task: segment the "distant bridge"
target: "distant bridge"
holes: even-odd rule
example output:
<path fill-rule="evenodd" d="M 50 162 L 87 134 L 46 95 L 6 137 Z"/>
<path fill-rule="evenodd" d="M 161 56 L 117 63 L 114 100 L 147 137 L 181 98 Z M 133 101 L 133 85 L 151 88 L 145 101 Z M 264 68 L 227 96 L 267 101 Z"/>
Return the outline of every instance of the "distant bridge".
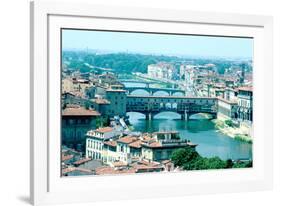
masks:
<path fill-rule="evenodd" d="M 172 96 L 177 93 L 181 93 L 184 97 L 186 94 L 186 92 L 185 91 L 181 89 L 165 88 L 159 88 L 143 87 L 125 87 L 125 91 L 126 89 L 128 93 L 128 95 L 131 95 L 131 93 L 137 90 L 143 90 L 148 92 L 150 96 L 152 96 L 157 92 L 165 92 L 170 96 Z"/>
<path fill-rule="evenodd" d="M 175 112 L 181 115 L 181 118 L 187 120 L 191 115 L 199 113 L 206 113 L 211 114 L 214 119 L 217 115 L 217 102 L 217 98 L 207 97 L 200 97 L 164 96 L 158 97 L 160 96 L 143 96 L 127 95 L 126 112 L 137 112 L 142 113 L 146 115 L 146 119 L 152 119 L 157 114 L 162 112 L 169 111 Z"/>
<path fill-rule="evenodd" d="M 159 81 L 148 80 L 134 79 L 118 79 L 119 82 L 124 83 L 139 83 L 148 84 L 159 83 Z"/>

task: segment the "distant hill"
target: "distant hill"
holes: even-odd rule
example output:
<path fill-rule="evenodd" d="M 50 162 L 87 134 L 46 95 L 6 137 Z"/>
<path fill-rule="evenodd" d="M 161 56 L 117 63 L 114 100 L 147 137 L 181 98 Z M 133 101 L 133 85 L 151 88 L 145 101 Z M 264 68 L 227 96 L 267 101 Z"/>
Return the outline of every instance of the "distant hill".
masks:
<path fill-rule="evenodd" d="M 112 53 L 108 54 L 93 53 L 89 53 L 82 51 L 63 51 L 62 56 L 63 63 L 67 63 L 67 67 L 70 69 L 78 69 L 82 72 L 88 72 L 94 68 L 88 65 L 91 65 L 95 67 L 107 68 L 111 68 L 113 72 L 118 73 L 129 73 L 136 72 L 147 73 L 147 66 L 161 61 L 173 63 L 177 64 L 185 62 L 186 63 L 196 65 L 202 65 L 211 63 L 216 65 L 219 73 L 224 73 L 225 69 L 230 67 L 232 65 L 239 64 L 240 62 L 236 60 L 236 61 L 220 59 L 198 58 L 188 58 L 172 56 L 156 55 L 137 54 L 131 53 Z"/>

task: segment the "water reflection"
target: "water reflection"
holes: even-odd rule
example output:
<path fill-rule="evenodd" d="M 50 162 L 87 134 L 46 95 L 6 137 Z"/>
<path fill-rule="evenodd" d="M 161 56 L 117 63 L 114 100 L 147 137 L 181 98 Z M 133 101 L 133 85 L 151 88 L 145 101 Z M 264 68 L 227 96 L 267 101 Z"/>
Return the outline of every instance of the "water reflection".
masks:
<path fill-rule="evenodd" d="M 230 159 L 252 158 L 252 145 L 248 143 L 242 142 L 231 138 L 217 131 L 216 131 L 214 123 L 211 121 L 203 118 L 199 116 L 193 115 L 191 119 L 187 121 L 180 120 L 180 115 L 172 112 L 164 112 L 156 115 L 152 121 L 146 120 L 144 115 L 139 113 L 131 112 L 127 115 L 129 115 L 129 120 L 133 127 L 135 131 L 148 132 L 152 132 L 164 130 L 175 130 L 179 131 L 182 138 L 191 140 L 194 143 L 198 144 L 197 150 L 202 156 L 209 157 L 218 156 L 223 159 L 232 158 Z"/>

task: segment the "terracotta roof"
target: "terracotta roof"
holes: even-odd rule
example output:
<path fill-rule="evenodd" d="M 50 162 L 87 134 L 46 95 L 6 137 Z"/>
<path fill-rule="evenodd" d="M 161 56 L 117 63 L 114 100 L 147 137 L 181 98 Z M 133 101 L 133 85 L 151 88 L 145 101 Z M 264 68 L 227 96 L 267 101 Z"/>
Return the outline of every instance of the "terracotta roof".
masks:
<path fill-rule="evenodd" d="M 82 107 L 69 107 L 65 108 L 62 112 L 62 116 L 100 116 L 100 113 L 96 111 L 92 110 L 88 110 Z"/>
<path fill-rule="evenodd" d="M 104 144 L 107 145 L 114 147 L 118 146 L 117 145 L 117 142 L 115 141 L 105 141 Z"/>
<path fill-rule="evenodd" d="M 104 133 L 113 131 L 113 128 L 111 127 L 102 127 L 104 128 L 99 128 L 95 130 L 97 132 Z"/>
<path fill-rule="evenodd" d="M 133 142 L 138 140 L 137 137 L 130 136 L 126 136 L 124 137 L 123 137 L 117 140 L 117 142 L 126 143 L 124 144 L 129 144 Z"/>
<path fill-rule="evenodd" d="M 251 91 L 252 93 L 253 89 L 253 88 L 249 86 L 242 86 L 244 87 L 239 87 L 238 90 L 245 91 Z"/>
<path fill-rule="evenodd" d="M 143 141 L 149 141 L 153 139 L 149 136 L 145 136 L 147 135 L 141 137 Z"/>
<path fill-rule="evenodd" d="M 72 159 L 74 156 L 75 155 L 62 155 L 62 161 L 64 161 Z"/>
<path fill-rule="evenodd" d="M 154 147 L 161 147 L 162 146 L 160 142 L 153 142 L 151 143 L 147 146 Z"/>
<path fill-rule="evenodd" d="M 159 163 L 151 162 L 144 160 L 140 160 L 142 161 L 138 161 L 137 164 L 140 165 L 140 164 L 143 165 L 151 166 L 155 166 L 159 165 Z"/>
<path fill-rule="evenodd" d="M 140 140 L 136 140 L 138 141 L 135 141 L 129 144 L 130 147 L 139 148 L 141 148 L 141 145 L 142 141 Z"/>
<path fill-rule="evenodd" d="M 159 169 L 164 170 L 164 167 L 160 165 L 151 164 L 147 165 L 142 165 L 144 164 L 138 165 L 140 164 L 136 164 L 132 167 L 137 171 L 135 172 L 153 172 L 153 170 L 159 171 Z"/>
<path fill-rule="evenodd" d="M 164 160 L 160 163 L 164 164 L 171 163 L 171 160 Z"/>
<path fill-rule="evenodd" d="M 85 159 L 81 159 L 73 163 L 75 165 L 79 165 L 87 162 L 91 160 L 90 158 L 83 158 Z"/>
<path fill-rule="evenodd" d="M 117 170 L 111 167 L 100 167 L 95 170 L 97 176 L 98 175 L 113 174 L 127 174 L 134 173 L 137 171 L 133 168 L 129 169 Z"/>
<path fill-rule="evenodd" d="M 92 173 L 92 171 L 88 169 L 83 168 L 69 167 L 70 168 L 66 168 L 62 170 L 62 174 L 66 174 L 73 171 L 77 171 L 89 173 Z"/>
<path fill-rule="evenodd" d="M 166 144 L 164 144 L 157 141 L 153 141 L 155 142 L 142 143 L 142 146 L 151 147 L 151 148 L 155 148 L 164 147 L 162 148 L 169 147 L 180 147 L 189 146 L 194 147 L 192 146 L 197 146 L 197 144 L 195 144 L 188 142 L 172 142 L 169 144 L 164 143 Z"/>
<path fill-rule="evenodd" d="M 129 164 L 119 161 L 115 162 L 114 162 L 111 164 L 115 167 L 123 167 L 128 165 Z"/>

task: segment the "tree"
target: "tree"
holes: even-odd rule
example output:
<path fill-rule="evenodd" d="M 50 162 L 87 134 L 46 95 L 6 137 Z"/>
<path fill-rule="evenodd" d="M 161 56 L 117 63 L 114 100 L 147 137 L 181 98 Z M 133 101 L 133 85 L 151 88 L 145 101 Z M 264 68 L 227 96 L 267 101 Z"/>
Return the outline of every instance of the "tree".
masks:
<path fill-rule="evenodd" d="M 226 168 L 232 168 L 234 164 L 232 160 L 231 159 L 227 159 L 226 162 Z"/>
<path fill-rule="evenodd" d="M 193 161 L 200 156 L 196 151 L 195 148 L 187 147 L 185 148 L 179 149 L 173 152 L 171 158 L 171 159 L 175 166 L 181 166 L 190 164 Z"/>
<path fill-rule="evenodd" d="M 232 162 L 231 160 L 227 162 L 227 161 L 222 160 L 218 157 L 214 157 L 210 158 L 202 157 L 196 152 L 195 148 L 188 147 L 174 151 L 171 157 L 172 162 L 177 166 L 181 167 L 185 170 L 194 170 L 215 169 L 221 169 L 229 167 L 231 165 L 230 161 Z"/>

